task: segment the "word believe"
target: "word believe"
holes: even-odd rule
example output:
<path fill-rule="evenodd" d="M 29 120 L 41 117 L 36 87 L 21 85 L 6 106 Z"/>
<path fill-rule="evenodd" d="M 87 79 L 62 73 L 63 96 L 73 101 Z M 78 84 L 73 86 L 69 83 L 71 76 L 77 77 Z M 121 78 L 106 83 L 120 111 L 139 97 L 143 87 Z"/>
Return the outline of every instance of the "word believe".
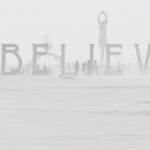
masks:
<path fill-rule="evenodd" d="M 22 59 L 21 58 L 19 54 L 18 55 L 19 50 L 19 46 L 15 44 L 1 44 L 2 46 L 2 65 L 1 74 L 4 75 L 17 75 L 20 71 L 23 65 Z M 34 75 L 36 68 L 37 64 L 36 60 L 37 56 L 42 55 L 47 55 L 47 53 L 46 49 L 48 49 L 49 45 L 47 44 L 33 44 L 33 57 L 32 72 Z M 113 55 L 121 55 L 122 44 L 106 44 L 106 69 L 110 67 L 110 57 Z M 149 61 L 150 55 L 150 44 L 148 44 L 148 48 L 144 65 L 143 65 L 141 57 L 139 48 L 139 44 L 134 44 L 137 56 L 139 67 L 141 72 L 145 72 L 147 69 Z M 14 55 L 13 57 L 16 57 L 18 61 L 18 65 L 17 69 L 14 70 L 10 72 L 6 72 L 6 58 L 7 54 L 11 54 L 10 53 Z M 94 49 L 94 44 L 90 44 L 90 49 Z M 121 50 L 119 51 L 112 51 L 112 48 L 119 49 Z M 64 45 L 66 44 L 61 44 L 61 50 L 64 50 Z M 41 48 L 45 51 L 38 51 L 38 48 Z"/>

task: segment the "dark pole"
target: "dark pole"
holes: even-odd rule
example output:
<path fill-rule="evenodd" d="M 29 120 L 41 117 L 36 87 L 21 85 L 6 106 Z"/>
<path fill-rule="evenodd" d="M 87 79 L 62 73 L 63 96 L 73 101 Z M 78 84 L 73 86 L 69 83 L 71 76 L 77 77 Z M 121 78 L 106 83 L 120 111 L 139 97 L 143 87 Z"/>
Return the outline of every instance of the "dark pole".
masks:
<path fill-rule="evenodd" d="M 66 45 L 65 44 L 61 44 L 61 75 L 63 75 L 65 71 L 65 47 Z"/>
<path fill-rule="evenodd" d="M 90 46 L 90 66 L 91 66 L 90 70 L 90 74 L 93 75 L 94 67 L 94 44 L 89 44 Z"/>

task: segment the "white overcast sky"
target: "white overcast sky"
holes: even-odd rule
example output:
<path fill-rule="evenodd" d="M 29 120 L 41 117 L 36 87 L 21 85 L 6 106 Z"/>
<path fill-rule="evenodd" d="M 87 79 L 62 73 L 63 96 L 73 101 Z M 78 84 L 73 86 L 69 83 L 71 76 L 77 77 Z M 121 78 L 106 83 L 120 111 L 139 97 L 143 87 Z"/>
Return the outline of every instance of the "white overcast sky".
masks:
<path fill-rule="evenodd" d="M 123 55 L 122 59 L 126 61 L 131 61 L 136 60 L 136 56 L 134 46 L 133 44 L 137 43 L 141 44 L 141 50 L 145 51 L 147 48 L 147 44 L 150 43 L 150 2 L 147 0 L 91 0 L 4 0 L 0 0 L 0 43 L 15 43 L 19 45 L 20 49 L 20 54 L 24 62 L 30 61 L 32 57 L 32 43 L 41 43 L 44 34 L 48 34 L 51 36 L 53 43 L 53 47 L 52 51 L 60 55 L 60 43 L 67 43 L 66 51 L 68 60 L 73 60 L 78 59 L 83 60 L 87 60 L 89 56 L 89 43 L 95 43 L 95 57 L 98 61 L 100 58 L 100 51 L 98 45 L 98 40 L 99 30 L 97 20 L 98 13 L 102 10 L 105 10 L 108 15 L 108 27 L 107 29 L 108 43 L 123 43 Z"/>

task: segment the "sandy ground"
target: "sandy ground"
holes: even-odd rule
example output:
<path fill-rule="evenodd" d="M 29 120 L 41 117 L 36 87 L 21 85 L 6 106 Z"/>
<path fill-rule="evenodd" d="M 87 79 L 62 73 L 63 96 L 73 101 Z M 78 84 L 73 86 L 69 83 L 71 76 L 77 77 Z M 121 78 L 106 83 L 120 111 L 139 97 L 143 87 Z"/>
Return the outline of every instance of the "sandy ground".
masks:
<path fill-rule="evenodd" d="M 9 77 L 1 76 L 0 81 L 0 150 L 111 150 L 148 150 L 150 147 L 150 77 L 94 77 L 96 78 L 88 77 L 84 78 L 80 77 L 72 80 L 64 79 L 54 76 L 53 77 L 23 76 Z"/>

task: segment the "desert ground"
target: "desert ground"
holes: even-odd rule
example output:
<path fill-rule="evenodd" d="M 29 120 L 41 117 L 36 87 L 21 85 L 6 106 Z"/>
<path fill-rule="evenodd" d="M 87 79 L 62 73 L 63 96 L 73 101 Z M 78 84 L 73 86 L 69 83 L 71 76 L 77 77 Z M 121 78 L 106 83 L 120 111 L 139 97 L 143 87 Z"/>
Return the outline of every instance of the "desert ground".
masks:
<path fill-rule="evenodd" d="M 0 76 L 0 150 L 148 150 L 150 147 L 150 77 L 139 76 L 129 77 L 105 77 L 101 76 L 93 77 L 78 77 L 67 79 L 61 78 L 57 76 Z"/>

